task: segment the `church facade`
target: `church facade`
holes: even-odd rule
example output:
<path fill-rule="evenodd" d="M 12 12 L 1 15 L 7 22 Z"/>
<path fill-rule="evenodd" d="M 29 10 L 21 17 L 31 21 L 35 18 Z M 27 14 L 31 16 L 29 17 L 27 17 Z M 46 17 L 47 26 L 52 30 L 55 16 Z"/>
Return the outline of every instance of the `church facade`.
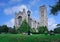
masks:
<path fill-rule="evenodd" d="M 37 29 L 37 27 L 42 26 L 46 26 L 48 29 L 48 21 L 47 14 L 47 10 L 45 5 L 41 6 L 40 5 L 39 11 L 39 15 L 40 19 L 39 17 L 39 22 L 38 22 L 27 15 L 30 14 L 26 12 L 24 8 L 22 13 L 20 10 L 18 14 L 17 12 L 15 15 L 15 26 L 17 30 L 18 28 L 16 27 L 19 27 L 22 23 L 22 22 L 25 18 L 28 24 L 29 22 L 30 27 L 33 28 Z"/>

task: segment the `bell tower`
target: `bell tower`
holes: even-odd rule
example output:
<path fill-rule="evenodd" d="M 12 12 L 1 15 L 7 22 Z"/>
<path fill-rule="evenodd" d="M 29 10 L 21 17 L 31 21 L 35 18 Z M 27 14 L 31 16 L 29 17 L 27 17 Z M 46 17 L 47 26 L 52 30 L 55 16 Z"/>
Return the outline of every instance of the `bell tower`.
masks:
<path fill-rule="evenodd" d="M 45 5 L 41 6 L 40 7 L 40 26 L 46 26 L 48 29 L 48 21 L 47 14 L 47 10 Z"/>

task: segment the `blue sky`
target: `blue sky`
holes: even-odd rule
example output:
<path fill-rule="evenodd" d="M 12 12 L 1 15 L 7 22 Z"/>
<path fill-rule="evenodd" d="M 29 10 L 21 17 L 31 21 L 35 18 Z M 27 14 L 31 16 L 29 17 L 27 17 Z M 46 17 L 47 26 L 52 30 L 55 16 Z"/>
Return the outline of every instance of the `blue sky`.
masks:
<path fill-rule="evenodd" d="M 59 21 L 60 21 L 59 17 L 60 18 L 60 13 L 58 13 L 59 15 L 56 16 L 50 15 L 50 11 L 51 7 L 50 9 L 49 5 L 53 6 L 58 0 L 0 0 L 0 25 L 4 25 L 5 24 L 12 27 L 14 24 L 14 16 L 15 12 L 23 11 L 21 10 L 24 8 L 26 8 L 27 11 L 28 9 L 31 10 L 31 17 L 35 19 L 37 21 L 39 21 L 39 7 L 43 5 L 46 5 L 47 9 L 48 23 L 49 30 L 51 30 L 52 28 L 52 31 L 55 27 L 57 26 L 55 25 L 60 23 Z M 53 28 L 53 27 L 54 27 L 54 28 Z"/>

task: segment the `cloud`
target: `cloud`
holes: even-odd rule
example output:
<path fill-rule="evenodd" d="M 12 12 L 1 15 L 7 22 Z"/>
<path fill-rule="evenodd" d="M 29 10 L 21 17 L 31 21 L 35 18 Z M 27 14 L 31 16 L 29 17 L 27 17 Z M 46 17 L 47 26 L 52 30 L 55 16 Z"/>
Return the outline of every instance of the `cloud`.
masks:
<path fill-rule="evenodd" d="M 48 29 L 50 30 L 54 30 L 55 27 L 56 29 L 57 22 L 56 24 L 56 20 L 52 17 L 48 19 Z"/>
<path fill-rule="evenodd" d="M 27 12 L 28 9 L 27 6 L 23 5 L 20 6 L 14 6 L 10 8 L 6 8 L 4 11 L 4 12 L 6 15 L 13 14 L 16 12 L 23 11 L 23 8 L 25 8 Z M 13 27 L 14 25 L 14 18 L 12 18 L 12 19 L 6 22 L 5 25 L 10 26 L 8 27 Z"/>
<path fill-rule="evenodd" d="M 7 3 L 11 4 L 21 2 L 23 0 L 9 0 L 9 2 Z"/>
<path fill-rule="evenodd" d="M 27 4 L 28 8 L 37 7 L 35 8 L 39 7 L 37 6 L 39 2 L 40 4 L 40 0 L 29 0 L 29 3 Z"/>
<path fill-rule="evenodd" d="M 41 1 L 39 0 L 32 0 L 28 3 L 33 6 L 37 4 L 37 2 Z"/>
<path fill-rule="evenodd" d="M 5 23 L 5 25 L 7 25 L 9 27 L 13 27 L 14 25 L 14 18 L 12 18 L 12 19 Z"/>
<path fill-rule="evenodd" d="M 20 0 L 9 0 L 12 2 L 18 2 L 22 0 Z"/>
<path fill-rule="evenodd" d="M 5 8 L 4 13 L 8 15 L 8 14 L 12 14 L 13 13 L 11 9 L 9 8 L 7 9 L 6 10 Z"/>
<path fill-rule="evenodd" d="M 38 23 L 39 19 L 39 14 L 38 10 L 34 10 L 36 11 L 31 11 L 32 13 L 31 12 L 31 17 L 34 18 L 34 21 L 35 19 Z"/>
<path fill-rule="evenodd" d="M 0 3 L 0 8 L 2 6 L 6 6 L 6 3 Z"/>
<path fill-rule="evenodd" d="M 6 8 L 4 11 L 5 14 L 9 15 L 10 14 L 14 14 L 16 11 L 18 14 L 19 11 L 23 11 L 23 9 L 24 7 L 27 12 L 28 9 L 26 5 L 22 5 L 20 6 L 14 6 L 10 8 Z"/>

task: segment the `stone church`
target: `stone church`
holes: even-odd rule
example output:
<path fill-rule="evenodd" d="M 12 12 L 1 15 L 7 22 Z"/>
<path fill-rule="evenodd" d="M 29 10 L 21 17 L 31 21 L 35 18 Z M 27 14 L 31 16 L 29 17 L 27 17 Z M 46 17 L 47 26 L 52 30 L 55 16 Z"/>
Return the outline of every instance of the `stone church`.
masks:
<path fill-rule="evenodd" d="M 26 19 L 27 23 L 29 23 L 30 27 L 33 28 L 37 29 L 37 27 L 42 26 L 46 26 L 48 29 L 48 22 L 47 13 L 47 9 L 45 5 L 41 6 L 39 8 L 39 22 L 37 22 L 37 21 L 33 19 L 29 16 L 31 13 L 28 9 L 27 13 L 25 9 L 23 9 L 22 13 L 20 10 L 18 14 L 17 12 L 15 15 L 15 27 L 18 27 L 21 25 L 23 20 Z M 17 29 L 19 28 L 15 28 Z"/>

